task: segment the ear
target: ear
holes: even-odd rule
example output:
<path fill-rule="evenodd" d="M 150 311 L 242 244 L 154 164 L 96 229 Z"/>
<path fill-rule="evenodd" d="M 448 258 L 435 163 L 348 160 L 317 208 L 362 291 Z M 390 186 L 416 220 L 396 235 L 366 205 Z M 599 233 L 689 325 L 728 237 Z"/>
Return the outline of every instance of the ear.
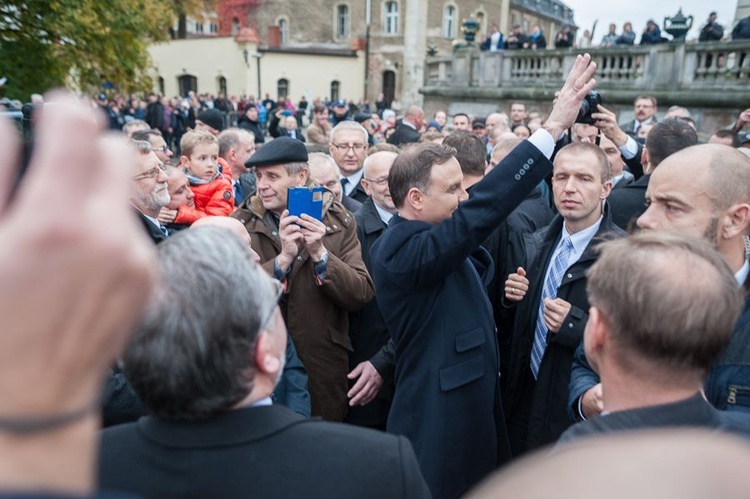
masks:
<path fill-rule="evenodd" d="M 300 183 L 299 184 L 300 186 L 304 186 L 307 182 L 309 177 L 309 170 L 306 168 L 302 168 L 298 174 L 297 173 L 297 177 Z"/>
<path fill-rule="evenodd" d="M 606 319 L 598 308 L 592 306 L 589 310 L 588 320 L 585 327 L 584 334 L 584 350 L 587 359 L 594 369 L 598 372 L 598 362 L 607 343 L 609 326 Z"/>
<path fill-rule="evenodd" d="M 363 176 L 360 182 L 365 191 L 368 196 L 372 196 L 371 185 L 368 180 L 366 180 Z"/>
<path fill-rule="evenodd" d="M 720 236 L 724 239 L 732 239 L 746 235 L 748 232 L 748 226 L 750 226 L 750 204 L 743 203 L 741 204 L 735 204 L 725 211 L 721 218 Z"/>
<path fill-rule="evenodd" d="M 268 331 L 263 330 L 258 335 L 255 345 L 255 351 L 253 352 L 256 369 L 261 373 L 275 376 L 279 371 L 281 367 L 279 359 L 273 348 L 273 341 Z"/>
<path fill-rule="evenodd" d="M 416 211 L 421 211 L 423 208 L 424 197 L 424 193 L 416 187 L 413 187 L 409 189 L 405 198 L 405 204 L 409 205 Z"/>
<path fill-rule="evenodd" d="M 650 157 L 648 151 L 645 146 L 642 149 L 641 162 L 643 166 L 644 172 L 644 174 L 648 174 L 652 173 L 652 169 L 650 165 Z"/>
<path fill-rule="evenodd" d="M 599 199 L 603 200 L 607 198 L 611 192 L 612 188 L 612 182 L 611 180 L 607 180 L 602 186 L 601 194 Z"/>
<path fill-rule="evenodd" d="M 180 158 L 180 165 L 184 167 L 185 166 L 187 165 L 189 161 L 189 157 L 182 155 Z"/>

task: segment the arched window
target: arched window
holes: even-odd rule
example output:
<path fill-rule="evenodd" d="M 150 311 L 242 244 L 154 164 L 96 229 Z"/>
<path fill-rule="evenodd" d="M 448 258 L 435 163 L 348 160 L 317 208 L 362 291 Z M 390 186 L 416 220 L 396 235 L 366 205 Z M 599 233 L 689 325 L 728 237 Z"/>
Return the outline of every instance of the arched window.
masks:
<path fill-rule="evenodd" d="M 276 22 L 279 28 L 280 34 L 280 45 L 284 45 L 288 44 L 289 38 L 289 21 L 285 18 L 281 18 Z"/>
<path fill-rule="evenodd" d="M 188 95 L 190 91 L 197 92 L 197 78 L 194 76 L 186 74 L 178 77 L 178 86 L 180 95 L 184 96 Z"/>
<path fill-rule="evenodd" d="M 457 28 L 457 8 L 453 5 L 449 4 L 444 7 L 443 26 L 443 37 L 447 39 L 452 39 L 456 38 Z"/>
<path fill-rule="evenodd" d="M 336 36 L 339 38 L 349 38 L 350 27 L 349 10 L 348 5 L 341 4 L 336 6 Z"/>
<path fill-rule="evenodd" d="M 196 21 L 195 26 L 195 32 L 198 34 L 202 34 L 204 31 L 204 26 L 202 21 Z"/>
<path fill-rule="evenodd" d="M 383 84 L 382 91 L 384 95 L 385 102 L 386 102 L 388 108 L 395 97 L 396 79 L 395 71 L 387 70 L 383 72 Z"/>
<path fill-rule="evenodd" d="M 277 80 L 277 95 L 279 100 L 286 99 L 288 95 L 289 81 L 284 78 Z"/>
<path fill-rule="evenodd" d="M 222 76 L 218 78 L 218 87 L 219 87 L 218 91 L 219 93 L 225 95 L 223 96 L 227 96 L 227 81 L 225 77 Z"/>
<path fill-rule="evenodd" d="M 159 92 L 161 95 L 165 95 L 165 83 L 164 78 L 160 76 L 158 79 L 159 91 Z"/>
<path fill-rule="evenodd" d="M 383 33 L 392 35 L 397 34 L 399 30 L 398 26 L 399 22 L 399 7 L 397 1 L 390 0 L 385 2 L 384 3 L 384 12 Z"/>
<path fill-rule="evenodd" d="M 240 28 L 240 22 L 238 18 L 234 17 L 232 21 L 231 33 L 232 37 L 236 35 Z"/>
<path fill-rule="evenodd" d="M 334 101 L 339 99 L 340 87 L 340 82 L 336 80 L 333 80 L 330 85 L 330 101 Z"/>

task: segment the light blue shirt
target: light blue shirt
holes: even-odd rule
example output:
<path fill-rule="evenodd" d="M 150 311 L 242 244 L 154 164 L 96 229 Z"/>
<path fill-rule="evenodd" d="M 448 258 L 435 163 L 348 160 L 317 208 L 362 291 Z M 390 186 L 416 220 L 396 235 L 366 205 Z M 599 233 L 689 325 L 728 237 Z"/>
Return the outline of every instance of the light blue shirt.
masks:
<path fill-rule="evenodd" d="M 567 230 L 564 222 L 563 224 L 562 235 L 549 261 L 553 263 L 562 249 L 562 244 L 565 238 L 569 238 L 573 246 L 566 264 L 566 269 L 578 261 L 591 241 L 598 231 L 604 216 L 600 216 L 597 222 L 591 226 L 576 233 L 571 235 Z M 546 282 L 550 269 L 548 264 L 545 274 L 544 282 Z"/>

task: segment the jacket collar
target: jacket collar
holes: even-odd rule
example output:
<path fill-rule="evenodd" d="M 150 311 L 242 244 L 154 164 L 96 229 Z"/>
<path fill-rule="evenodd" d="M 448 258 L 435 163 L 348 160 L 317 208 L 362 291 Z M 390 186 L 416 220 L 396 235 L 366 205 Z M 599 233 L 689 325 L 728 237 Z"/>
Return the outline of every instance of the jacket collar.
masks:
<path fill-rule="evenodd" d="M 624 231 L 618 227 L 612 222 L 610 210 L 605 200 L 602 212 L 603 216 L 601 223 L 598 230 L 580 257 L 578 262 L 582 262 L 598 258 L 599 253 L 596 242 L 601 241 L 607 238 L 607 233 L 613 233 L 619 235 L 625 235 Z M 561 233 L 564 221 L 561 215 L 557 214 L 547 229 L 541 229 L 545 231 L 542 242 L 546 245 L 555 245 Z"/>
<path fill-rule="evenodd" d="M 368 198 L 363 204 L 361 209 L 362 225 L 363 230 L 367 235 L 384 230 L 387 226 L 382 220 L 379 215 L 372 199 Z"/>
<path fill-rule="evenodd" d="M 172 422 L 160 420 L 151 416 L 143 417 L 136 423 L 138 431 L 147 439 L 158 444 L 175 448 L 195 448 L 233 445 L 256 441 L 270 436 L 295 425 L 310 421 L 279 404 L 270 406 L 252 407 L 229 411 L 213 419 L 197 422 Z"/>

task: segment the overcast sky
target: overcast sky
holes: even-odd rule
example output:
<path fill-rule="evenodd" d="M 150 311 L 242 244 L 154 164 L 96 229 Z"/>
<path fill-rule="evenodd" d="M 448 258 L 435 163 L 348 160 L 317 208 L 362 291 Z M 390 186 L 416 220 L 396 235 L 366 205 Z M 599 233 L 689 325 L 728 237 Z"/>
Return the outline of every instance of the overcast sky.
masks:
<path fill-rule="evenodd" d="M 708 15 L 711 11 L 716 11 L 718 15 L 718 22 L 724 26 L 725 32 L 730 32 L 733 24 L 737 0 L 610 0 L 606 1 L 596 0 L 562 0 L 574 10 L 574 19 L 580 30 L 577 36 L 581 36 L 583 29 L 591 29 L 594 21 L 598 19 L 594 39 L 596 45 L 607 32 L 609 24 L 613 22 L 617 24 L 617 34 L 621 33 L 623 23 L 627 21 L 632 22 L 634 30 L 638 35 L 636 43 L 640 42 L 640 33 L 644 30 L 648 18 L 653 18 L 663 31 L 664 16 L 673 17 L 681 6 L 684 16 L 693 15 L 693 28 L 688 35 L 688 39 L 697 38 L 700 29 L 707 19 Z"/>

